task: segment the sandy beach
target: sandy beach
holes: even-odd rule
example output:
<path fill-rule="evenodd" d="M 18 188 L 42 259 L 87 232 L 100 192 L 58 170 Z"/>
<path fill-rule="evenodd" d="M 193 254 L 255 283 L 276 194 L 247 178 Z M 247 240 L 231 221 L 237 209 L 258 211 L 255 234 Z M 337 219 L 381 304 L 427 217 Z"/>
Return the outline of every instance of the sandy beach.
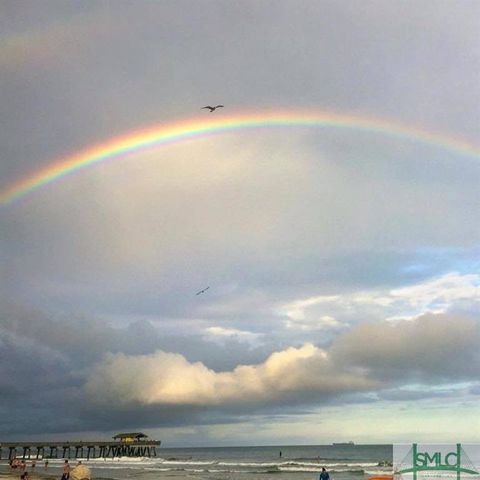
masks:
<path fill-rule="evenodd" d="M 57 477 L 53 471 L 42 471 L 40 467 L 37 471 L 31 471 L 31 469 L 27 470 L 28 472 L 28 480 L 53 480 L 57 478 Z M 16 469 L 12 469 L 7 465 L 0 465 L 0 480 L 8 480 L 19 479 L 23 471 Z"/>

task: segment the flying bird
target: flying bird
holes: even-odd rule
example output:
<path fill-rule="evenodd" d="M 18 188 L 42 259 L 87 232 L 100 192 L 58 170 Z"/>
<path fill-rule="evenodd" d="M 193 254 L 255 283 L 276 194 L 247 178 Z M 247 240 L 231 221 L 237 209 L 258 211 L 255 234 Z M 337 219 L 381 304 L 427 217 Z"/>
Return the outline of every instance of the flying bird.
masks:
<path fill-rule="evenodd" d="M 221 105 L 218 105 L 213 107 L 211 106 L 207 106 L 200 108 L 203 109 L 209 109 L 211 113 L 218 108 L 222 108 L 225 106 Z"/>
<path fill-rule="evenodd" d="M 210 287 L 208 285 L 207 287 L 200 291 L 196 293 L 197 296 L 206 292 Z"/>

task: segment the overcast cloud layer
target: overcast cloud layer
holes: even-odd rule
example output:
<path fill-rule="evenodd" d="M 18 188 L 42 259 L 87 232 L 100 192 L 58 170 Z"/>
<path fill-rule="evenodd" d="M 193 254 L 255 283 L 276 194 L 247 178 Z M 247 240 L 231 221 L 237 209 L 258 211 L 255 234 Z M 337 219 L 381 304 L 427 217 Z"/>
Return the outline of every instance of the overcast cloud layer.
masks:
<path fill-rule="evenodd" d="M 74 436 L 81 432 L 103 437 L 125 429 L 141 429 L 171 445 L 252 443 L 252 432 L 258 432 L 256 443 L 322 443 L 344 438 L 367 442 L 409 441 L 422 430 L 425 439 L 477 441 L 479 428 L 480 176 L 479 157 L 430 144 L 357 130 L 291 127 L 278 130 L 255 130 L 216 135 L 107 162 L 58 181 L 0 209 L 0 430 L 9 438 Z M 194 118 L 219 118 L 241 112 L 299 109 L 381 118 L 479 146 L 480 66 L 480 5 L 474 2 L 286 1 L 198 2 L 178 0 L 169 2 L 65 2 L 3 1 L 0 7 L 0 185 L 1 189 L 76 151 L 141 128 Z M 211 103 L 226 105 L 212 114 L 199 108 Z M 383 432 L 371 428 L 381 421 Z"/>

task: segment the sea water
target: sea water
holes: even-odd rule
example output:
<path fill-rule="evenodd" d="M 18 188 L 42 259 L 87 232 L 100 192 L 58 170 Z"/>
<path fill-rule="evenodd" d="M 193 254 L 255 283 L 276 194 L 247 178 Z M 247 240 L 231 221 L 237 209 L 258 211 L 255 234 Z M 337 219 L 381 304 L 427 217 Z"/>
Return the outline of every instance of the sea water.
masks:
<path fill-rule="evenodd" d="M 322 446 L 287 446 L 188 448 L 157 448 L 157 457 L 149 458 L 117 458 L 81 460 L 91 469 L 94 480 L 160 480 L 164 479 L 181 480 L 316 480 L 323 466 L 329 471 L 331 480 L 365 480 L 371 475 L 391 473 L 392 467 L 388 465 L 392 460 L 392 445 L 336 445 Z M 42 461 L 37 461 L 36 471 L 60 477 L 63 459 L 49 459 L 49 465 L 46 473 Z M 76 466 L 77 460 L 70 459 L 71 467 Z"/>

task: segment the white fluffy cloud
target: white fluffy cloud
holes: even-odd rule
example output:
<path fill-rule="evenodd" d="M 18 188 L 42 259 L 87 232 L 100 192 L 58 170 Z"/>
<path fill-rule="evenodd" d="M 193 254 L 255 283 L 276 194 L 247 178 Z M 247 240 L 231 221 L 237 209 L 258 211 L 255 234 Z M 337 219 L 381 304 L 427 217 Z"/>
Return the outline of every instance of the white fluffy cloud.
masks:
<path fill-rule="evenodd" d="M 457 272 L 450 272 L 438 278 L 435 278 L 420 284 L 391 290 L 390 293 L 392 300 L 398 302 L 403 301 L 412 307 L 425 311 L 432 309 L 443 311 L 447 310 L 454 302 L 463 301 L 467 301 L 478 304 L 480 301 L 480 275 L 476 274 L 467 274 L 463 275 Z"/>
<path fill-rule="evenodd" d="M 273 353 L 263 363 L 255 365 L 239 365 L 234 370 L 226 372 L 216 372 L 206 367 L 200 362 L 190 363 L 181 355 L 159 351 L 152 355 L 136 356 L 128 356 L 121 354 L 110 356 L 93 371 L 86 385 L 89 396 L 107 402 L 114 399 L 125 404 L 135 403 L 146 404 L 175 404 L 211 406 L 222 405 L 273 403 L 289 397 L 298 395 L 303 396 L 307 393 L 326 396 L 342 392 L 362 391 L 373 388 L 377 383 L 351 368 L 336 368 L 327 352 L 310 344 L 306 344 L 299 348 L 290 347 L 283 351 Z"/>
<path fill-rule="evenodd" d="M 287 326 L 294 326 L 312 329 L 327 328 L 337 329 L 342 327 L 342 322 L 347 323 L 367 319 L 388 319 L 394 321 L 406 319 L 413 319 L 423 314 L 430 313 L 445 313 L 457 306 L 468 307 L 471 311 L 475 310 L 480 302 L 480 274 L 461 274 L 457 272 L 450 272 L 441 276 L 411 285 L 395 289 L 384 289 L 364 290 L 332 295 L 318 295 L 294 300 L 276 307 L 276 311 L 287 317 Z M 324 319 L 334 318 L 336 322 L 329 322 Z"/>
<path fill-rule="evenodd" d="M 219 326 L 212 326 L 206 328 L 205 338 L 215 341 L 220 341 L 227 338 L 234 338 L 241 341 L 252 343 L 257 343 L 264 334 L 258 334 L 248 331 L 241 330 L 234 328 L 227 328 Z"/>

